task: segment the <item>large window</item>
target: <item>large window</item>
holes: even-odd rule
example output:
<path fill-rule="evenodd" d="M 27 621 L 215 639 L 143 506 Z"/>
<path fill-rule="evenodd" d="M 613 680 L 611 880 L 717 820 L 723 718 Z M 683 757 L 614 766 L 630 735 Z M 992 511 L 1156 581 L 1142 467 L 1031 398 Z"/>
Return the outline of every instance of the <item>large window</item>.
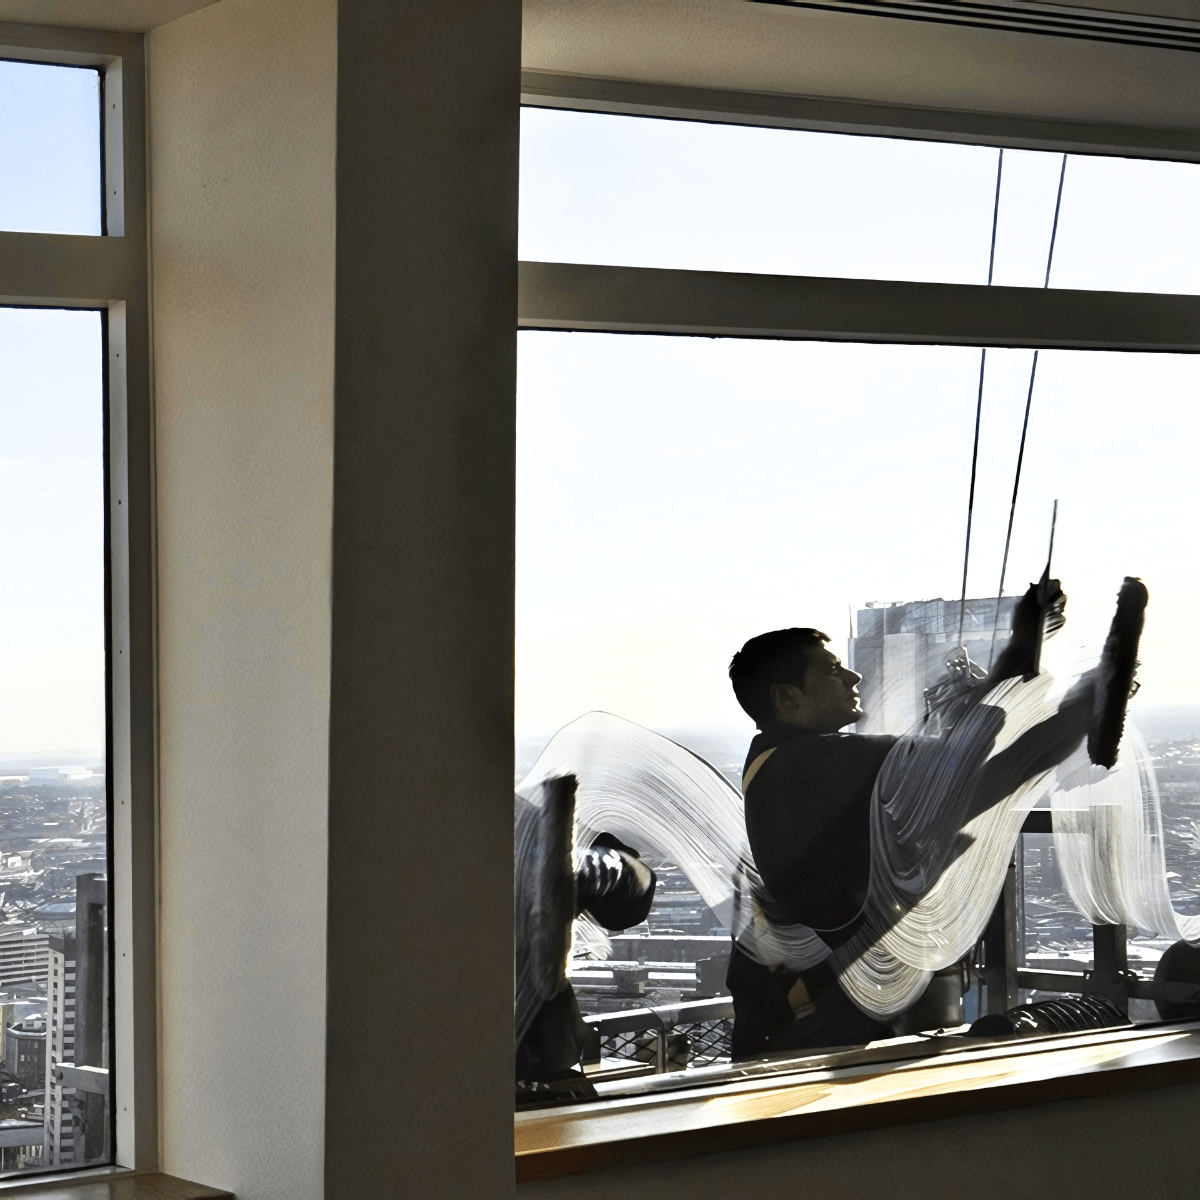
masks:
<path fill-rule="evenodd" d="M 5 459 L 0 511 L 10 556 L 10 575 L 3 605 L 4 655 L 9 666 L 3 713 L 4 742 L 0 767 L 2 922 L 4 1045 L 0 1087 L 9 1137 L 24 1126 L 32 1144 L 4 1147 L 3 1162 L 8 1169 L 49 1168 L 110 1161 L 108 1095 L 76 1087 L 77 1068 L 105 1081 L 109 1071 L 108 856 L 104 429 L 102 316 L 97 311 L 0 308 L 0 363 Z"/>
<path fill-rule="evenodd" d="M 0 138 L 6 179 L 0 201 L 0 512 L 6 555 L 3 634 L 6 686 L 0 710 L 0 1171 L 7 1173 L 153 1164 L 153 734 L 150 667 L 149 468 L 141 37 L 9 26 L 0 50 Z"/>
<path fill-rule="evenodd" d="M 1032 812 L 1019 835 L 995 911 L 953 972 L 957 1019 L 943 1050 L 978 1017 L 1053 998 L 1102 995 L 1133 1023 L 1161 1020 L 1154 974 L 1166 949 L 1188 937 L 1200 879 L 1199 640 L 1188 631 L 1198 575 L 1189 546 L 1197 359 L 1186 353 L 1115 353 L 1135 348 L 1200 349 L 1151 319 L 1150 296 L 1064 315 L 1041 288 L 1165 294 L 1193 320 L 1198 264 L 1177 242 L 1200 182 L 1196 165 L 677 121 L 527 108 L 522 155 L 522 258 L 527 260 L 518 390 L 517 779 L 523 780 L 560 728 L 598 709 L 662 734 L 704 758 L 737 788 L 755 728 L 732 695 L 726 672 L 732 653 L 756 633 L 798 625 L 823 629 L 833 650 L 863 676 L 861 733 L 902 734 L 922 723 L 955 645 L 986 670 L 1011 638 L 1015 599 L 1043 574 L 1053 530 L 1053 572 L 1068 594 L 1066 625 L 1043 643 L 1042 666 L 1064 681 L 1096 665 L 1124 576 L 1141 576 L 1150 592 L 1123 760 L 1142 772 L 1144 887 L 1170 896 L 1156 924 L 1105 910 L 1055 851 L 1056 837 L 1083 837 L 1063 813 Z M 568 974 L 583 1019 L 599 1037 L 584 1065 L 602 1098 L 645 1089 L 640 1073 L 716 1082 L 731 1060 L 730 917 L 678 863 L 649 854 L 659 884 L 646 918 L 606 940 L 577 928 Z M 824 327 L 839 340 L 819 340 L 796 314 L 819 289 L 849 304 Z M 871 1052 L 902 1054 L 901 1042 L 936 1029 L 899 1014 Z M 869 280 L 979 286 L 937 292 Z M 839 277 L 788 282 L 717 273 Z M 1054 780 L 1039 788 L 1035 809 L 1051 808 Z M 1117 862 L 1095 848 L 1097 871 Z M 964 575 L 969 496 L 972 532 Z"/>

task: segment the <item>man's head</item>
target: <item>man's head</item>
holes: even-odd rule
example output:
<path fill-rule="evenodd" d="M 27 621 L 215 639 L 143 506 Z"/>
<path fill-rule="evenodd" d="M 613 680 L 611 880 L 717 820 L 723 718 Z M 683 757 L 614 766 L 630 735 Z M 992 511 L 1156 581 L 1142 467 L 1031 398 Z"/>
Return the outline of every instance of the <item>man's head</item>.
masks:
<path fill-rule="evenodd" d="M 739 703 L 760 729 L 775 721 L 814 731 L 833 732 L 863 716 L 856 688 L 861 676 L 845 667 L 827 647 L 828 636 L 812 628 L 793 628 L 769 632 L 749 640 L 730 662 L 729 675 Z"/>

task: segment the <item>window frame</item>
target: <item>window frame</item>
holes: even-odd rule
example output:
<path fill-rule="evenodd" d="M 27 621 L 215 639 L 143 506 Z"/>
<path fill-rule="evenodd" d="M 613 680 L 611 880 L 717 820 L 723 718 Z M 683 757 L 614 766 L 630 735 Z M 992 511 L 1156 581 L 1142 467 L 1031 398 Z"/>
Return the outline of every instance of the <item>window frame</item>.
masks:
<path fill-rule="evenodd" d="M 518 262 L 518 329 L 721 337 L 1200 353 L 1200 296 L 971 285 L 524 261 Z M 830 1095 L 872 1071 L 867 1064 L 780 1063 L 777 1075 L 732 1084 L 634 1095 L 566 1108 L 528 1110 L 515 1114 L 517 1180 L 532 1181 L 591 1170 L 1066 1099 L 1200 1082 L 1200 1021 L 1064 1036 L 961 1052 L 956 1062 L 1027 1060 L 1033 1069 L 1001 1083 L 898 1092 L 885 1101 L 771 1108 L 735 1115 L 731 1103 L 724 1118 L 705 1118 L 704 1104 L 744 1097 L 747 1089 L 783 1094 L 819 1079 Z M 526 70 L 522 75 L 522 106 L 666 119 L 977 144 L 1047 151 L 1200 163 L 1200 128 L 1165 129 L 962 111 L 910 108 L 829 98 L 718 90 Z M 1081 1045 L 1109 1046 L 1139 1039 L 1147 1044 L 1124 1062 L 1083 1070 L 1064 1064 L 1059 1073 L 1044 1067 Z M 934 1071 L 955 1069 L 934 1059 L 918 1060 Z"/>
<path fill-rule="evenodd" d="M 103 324 L 107 505 L 107 621 L 110 952 L 110 1062 L 113 1165 L 10 1176 L 0 1184 L 5 1189 L 121 1169 L 158 1169 L 156 916 L 157 912 L 155 591 L 153 431 L 149 301 L 144 38 L 139 34 L 0 22 L 0 59 L 98 68 L 101 73 L 103 232 L 97 236 L 0 231 L 0 306 L 91 309 L 101 311 Z"/>

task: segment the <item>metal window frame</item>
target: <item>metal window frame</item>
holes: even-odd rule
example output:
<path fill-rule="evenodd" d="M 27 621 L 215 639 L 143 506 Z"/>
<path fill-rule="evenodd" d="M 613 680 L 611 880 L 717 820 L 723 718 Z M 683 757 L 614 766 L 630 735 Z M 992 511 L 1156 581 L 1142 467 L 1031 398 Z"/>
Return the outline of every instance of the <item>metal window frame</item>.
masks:
<path fill-rule="evenodd" d="M 535 329 L 751 338 L 1200 353 L 1200 296 L 1111 292 L 768 275 L 522 261 L 519 265 L 519 328 Z"/>
<path fill-rule="evenodd" d="M 157 893 L 154 461 L 149 309 L 144 36 L 73 28 L 0 23 L 0 58 L 99 68 L 102 75 L 104 235 L 93 236 L 0 232 L 0 306 L 98 309 L 104 314 L 108 477 L 109 732 L 110 862 L 111 1045 L 116 1167 L 155 1170 L 159 1161 L 157 1015 Z M 46 1176 L 11 1179 L 13 1185 Z"/>
<path fill-rule="evenodd" d="M 579 75 L 542 70 L 524 70 L 521 79 L 522 106 L 717 123 L 999 146 L 1071 153 L 1200 162 L 1200 125 L 1188 129 L 1139 126 L 1021 114 L 907 106 L 852 99 L 699 87 Z"/>

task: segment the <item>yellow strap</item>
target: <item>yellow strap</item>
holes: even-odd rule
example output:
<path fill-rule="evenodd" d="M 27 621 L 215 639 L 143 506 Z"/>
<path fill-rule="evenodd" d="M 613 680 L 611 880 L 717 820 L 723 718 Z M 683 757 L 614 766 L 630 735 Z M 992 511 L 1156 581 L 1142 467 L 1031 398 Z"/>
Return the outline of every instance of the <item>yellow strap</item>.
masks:
<path fill-rule="evenodd" d="M 743 797 L 747 794 L 748 790 L 756 775 L 767 760 L 774 752 L 777 747 L 771 747 L 763 752 L 754 759 L 744 773 L 741 786 Z"/>

